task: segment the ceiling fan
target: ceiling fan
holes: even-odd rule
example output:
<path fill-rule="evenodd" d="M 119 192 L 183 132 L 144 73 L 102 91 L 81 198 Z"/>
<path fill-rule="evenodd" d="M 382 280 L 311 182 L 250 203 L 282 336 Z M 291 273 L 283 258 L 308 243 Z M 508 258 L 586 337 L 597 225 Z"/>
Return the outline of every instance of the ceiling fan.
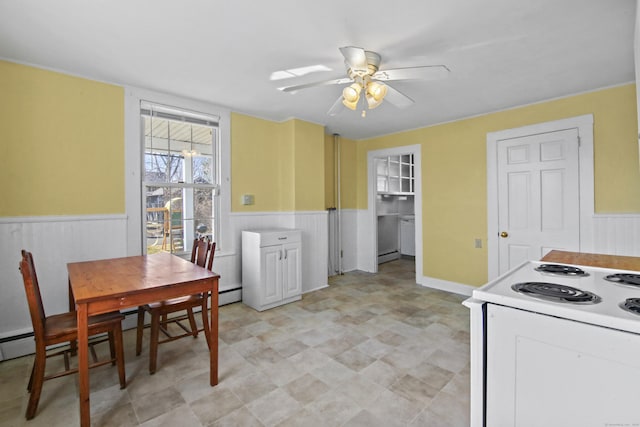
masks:
<path fill-rule="evenodd" d="M 293 92 L 312 87 L 332 85 L 350 84 L 344 88 L 342 94 L 327 113 L 332 116 L 337 114 L 343 105 L 355 111 L 361 98 L 363 105 L 362 117 L 366 114 L 365 106 L 371 109 L 378 107 L 385 100 L 399 108 L 404 108 L 414 103 L 412 99 L 387 84 L 382 82 L 401 80 L 432 80 L 446 77 L 450 71 L 446 66 L 442 65 L 421 66 L 383 70 L 379 70 L 381 57 L 378 53 L 365 50 L 359 47 L 347 46 L 339 49 L 345 59 L 348 77 L 304 84 L 282 87 L 278 88 L 285 92 Z"/>

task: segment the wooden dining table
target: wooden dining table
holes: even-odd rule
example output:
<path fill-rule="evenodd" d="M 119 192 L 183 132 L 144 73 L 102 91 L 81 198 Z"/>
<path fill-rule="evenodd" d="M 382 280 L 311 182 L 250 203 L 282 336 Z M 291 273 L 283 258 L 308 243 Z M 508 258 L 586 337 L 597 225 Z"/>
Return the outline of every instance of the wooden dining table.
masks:
<path fill-rule="evenodd" d="M 69 278 L 70 300 L 74 303 L 77 316 L 78 340 L 78 362 L 80 409 L 81 426 L 90 427 L 90 410 L 88 354 L 88 316 L 120 310 L 162 300 L 206 292 L 211 292 L 210 328 L 210 333 L 207 337 L 210 354 L 210 385 L 215 386 L 218 382 L 218 283 L 219 275 L 177 256 L 162 252 L 156 254 L 71 263 L 67 264 Z"/>

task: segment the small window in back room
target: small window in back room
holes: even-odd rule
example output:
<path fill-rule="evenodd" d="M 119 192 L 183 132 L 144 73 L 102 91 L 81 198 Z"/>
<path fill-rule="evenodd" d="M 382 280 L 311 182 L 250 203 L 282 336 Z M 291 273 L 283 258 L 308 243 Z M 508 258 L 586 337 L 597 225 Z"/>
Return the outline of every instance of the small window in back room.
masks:
<path fill-rule="evenodd" d="M 163 251 L 174 253 L 189 252 L 193 238 L 208 236 L 213 242 L 217 239 L 219 231 L 218 221 L 219 213 L 219 130 L 217 117 L 181 110 L 177 108 L 143 102 L 141 106 L 142 142 L 144 153 L 144 161 L 142 201 L 146 213 L 143 217 L 143 239 L 148 254 Z"/>

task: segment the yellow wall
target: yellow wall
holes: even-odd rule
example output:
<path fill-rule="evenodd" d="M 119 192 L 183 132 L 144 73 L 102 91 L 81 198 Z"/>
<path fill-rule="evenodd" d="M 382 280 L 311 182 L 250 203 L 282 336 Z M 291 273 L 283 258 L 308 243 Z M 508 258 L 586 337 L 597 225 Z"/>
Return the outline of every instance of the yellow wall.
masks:
<path fill-rule="evenodd" d="M 340 155 L 341 209 L 357 209 L 357 200 L 358 178 L 356 164 L 357 166 L 357 146 L 356 141 L 341 137 L 339 137 Z M 335 156 L 334 139 L 333 135 L 325 135 L 325 208 L 335 208 L 337 199 L 335 197 Z"/>
<path fill-rule="evenodd" d="M 319 211 L 324 210 L 324 195 L 325 187 L 324 176 L 325 172 L 324 155 L 324 127 L 319 125 L 299 120 L 293 120 L 294 128 L 294 158 L 293 162 L 294 166 L 295 200 L 294 206 L 296 211 Z"/>
<path fill-rule="evenodd" d="M 0 61 L 0 151 L 0 183 L 0 216 L 80 215 L 87 214 L 112 214 L 125 212 L 124 191 L 124 90 L 120 87 L 8 62 Z"/>
<path fill-rule="evenodd" d="M 280 199 L 280 186 L 281 176 L 288 170 L 289 162 L 283 162 L 280 150 L 281 143 L 280 130 L 283 126 L 277 123 L 239 114 L 233 113 L 231 117 L 231 141 L 232 211 L 277 211 L 282 209 L 281 205 L 287 203 Z M 241 198 L 242 194 L 254 194 L 255 204 L 247 206 L 241 205 Z"/>
<path fill-rule="evenodd" d="M 124 191 L 124 89 L 120 87 L 8 62 L 0 61 L 0 127 L 2 131 L 0 165 L 0 177 L 6 184 L 0 190 L 0 216 L 111 214 L 125 212 Z M 295 211 L 324 209 L 324 130 L 321 126 L 298 120 L 277 123 L 233 113 L 231 122 L 232 144 L 232 211 Z M 249 206 L 241 205 L 241 194 L 254 194 L 256 204 Z"/>
<path fill-rule="evenodd" d="M 292 120 L 282 123 L 277 123 L 240 114 L 232 113 L 231 125 L 232 212 L 296 211 L 324 210 L 324 132 L 321 126 L 298 120 Z M 255 205 L 241 205 L 242 194 L 253 194 Z"/>
<path fill-rule="evenodd" d="M 367 209 L 367 151 L 405 145 L 422 144 L 423 206 L 423 255 L 424 275 L 465 284 L 480 285 L 487 281 L 486 232 L 487 228 L 486 147 L 486 133 L 586 114 L 594 115 L 594 156 L 596 213 L 640 213 L 640 175 L 638 161 L 637 126 L 635 85 L 631 84 L 453 122 L 358 142 L 357 162 L 358 166 L 358 209 Z M 482 238 L 485 243 L 483 249 L 474 249 L 474 238 Z"/>

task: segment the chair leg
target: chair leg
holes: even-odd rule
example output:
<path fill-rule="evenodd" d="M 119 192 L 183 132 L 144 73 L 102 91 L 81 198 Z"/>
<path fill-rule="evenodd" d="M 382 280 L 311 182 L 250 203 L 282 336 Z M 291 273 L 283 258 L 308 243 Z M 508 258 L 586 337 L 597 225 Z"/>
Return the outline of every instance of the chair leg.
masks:
<path fill-rule="evenodd" d="M 71 355 L 69 356 L 76 356 L 77 354 L 77 340 L 74 339 L 69 342 L 70 350 L 69 354 Z"/>
<path fill-rule="evenodd" d="M 115 330 L 110 335 L 112 334 L 115 342 L 114 350 L 117 361 L 119 378 L 120 384 L 120 388 L 123 389 L 126 387 L 126 379 L 125 366 L 123 346 L 123 342 L 122 329 L 121 324 L 117 324 Z"/>
<path fill-rule="evenodd" d="M 158 345 L 160 324 L 160 314 L 152 312 L 151 315 L 150 352 L 149 359 L 149 373 L 154 374 L 156 370 L 156 366 Z"/>
<path fill-rule="evenodd" d="M 33 364 L 31 373 L 27 388 L 27 391 L 30 392 L 32 388 L 34 375 L 35 367 L 35 365 L 36 363 L 34 358 L 34 362 Z"/>
<path fill-rule="evenodd" d="M 26 412 L 26 419 L 28 420 L 33 419 L 36 413 L 44 379 L 44 375 L 46 360 L 46 353 L 44 348 L 36 349 L 36 353 L 33 370 L 31 387 L 29 400 Z"/>
<path fill-rule="evenodd" d="M 208 310 L 208 293 L 203 294 L 203 299 L 201 311 L 202 317 L 203 326 L 205 337 L 206 342 L 209 349 L 211 348 L 210 337 L 210 330 Z"/>
<path fill-rule="evenodd" d="M 144 324 L 144 310 L 142 307 L 138 307 L 137 327 L 136 336 L 136 356 L 140 355 L 142 347 L 142 343 Z"/>
<path fill-rule="evenodd" d="M 197 338 L 198 334 L 198 330 L 192 308 L 188 308 L 186 309 L 189 322 L 193 337 Z"/>
<path fill-rule="evenodd" d="M 116 352 L 114 338 L 114 334 L 113 330 L 108 332 L 109 341 L 110 357 L 112 362 L 112 366 L 115 366 L 117 361 L 116 356 Z"/>

